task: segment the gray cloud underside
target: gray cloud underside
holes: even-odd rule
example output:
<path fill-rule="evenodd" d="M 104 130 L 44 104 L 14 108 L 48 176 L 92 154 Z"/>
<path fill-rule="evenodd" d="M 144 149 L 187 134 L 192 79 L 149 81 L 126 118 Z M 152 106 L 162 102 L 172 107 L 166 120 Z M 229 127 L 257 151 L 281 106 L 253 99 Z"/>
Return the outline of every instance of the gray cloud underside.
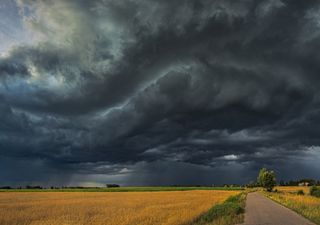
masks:
<path fill-rule="evenodd" d="M 319 71 L 320 4 L 316 1 L 230 1 L 152 1 L 148 0 L 120 1 L 103 0 L 85 1 L 37 1 L 19 0 L 18 4 L 23 9 L 25 26 L 40 38 L 34 45 L 17 46 L 0 60 L 0 155 L 10 168 L 2 182 L 10 181 L 9 176 L 19 178 L 19 171 L 29 167 L 23 161 L 31 162 L 33 168 L 46 168 L 43 177 L 56 177 L 62 171 L 68 176 L 93 176 L 88 180 L 104 179 L 93 177 L 105 174 L 112 177 L 105 178 L 129 184 L 137 183 L 156 184 L 158 179 L 165 183 L 181 183 L 239 182 L 251 179 L 250 174 L 261 166 L 269 166 L 289 176 L 293 164 L 302 169 L 301 175 L 315 176 L 316 160 L 319 155 L 319 94 L 320 86 Z M 218 171 L 227 171 L 231 174 L 229 180 L 219 177 Z M 165 172 L 166 168 L 176 169 L 177 173 Z M 204 175 L 197 182 L 198 171 L 202 171 Z M 27 174 L 25 180 L 33 180 Z M 61 182 L 66 183 L 66 179 L 61 178 Z"/>

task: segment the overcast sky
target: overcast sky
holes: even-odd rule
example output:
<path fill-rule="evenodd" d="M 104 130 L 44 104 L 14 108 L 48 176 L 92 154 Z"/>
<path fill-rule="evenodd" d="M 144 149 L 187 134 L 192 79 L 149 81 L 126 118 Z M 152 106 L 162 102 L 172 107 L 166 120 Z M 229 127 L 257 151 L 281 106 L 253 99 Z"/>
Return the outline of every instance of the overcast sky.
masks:
<path fill-rule="evenodd" d="M 122 185 L 151 185 L 244 183 L 254 180 L 261 166 L 276 170 L 278 179 L 320 178 L 320 2 L 316 0 L 297 1 L 293 0 L 93 0 L 1 0 L 0 7 L 0 185 L 102 185 L 106 183 L 118 183 Z"/>

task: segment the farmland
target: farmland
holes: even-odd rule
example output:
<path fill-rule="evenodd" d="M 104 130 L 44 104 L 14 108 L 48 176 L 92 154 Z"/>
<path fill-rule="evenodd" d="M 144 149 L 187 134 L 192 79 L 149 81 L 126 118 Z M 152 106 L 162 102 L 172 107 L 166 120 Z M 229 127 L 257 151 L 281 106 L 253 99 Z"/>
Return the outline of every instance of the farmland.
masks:
<path fill-rule="evenodd" d="M 59 225 L 63 224 L 74 225 L 104 225 L 113 224 L 122 225 L 126 224 L 130 225 L 159 224 L 187 224 L 192 222 L 201 215 L 205 213 L 213 206 L 221 203 L 231 196 L 239 194 L 241 191 L 233 190 L 186 190 L 182 191 L 135 192 L 6 192 L 0 193 L 0 225 Z"/>
<path fill-rule="evenodd" d="M 275 201 L 295 211 L 314 222 L 317 224 L 320 224 L 320 198 L 317 198 L 309 195 L 309 187 L 277 187 L 278 192 L 270 193 L 265 193 L 266 196 Z M 297 195 L 298 190 L 302 190 L 306 194 L 302 195 Z"/>
<path fill-rule="evenodd" d="M 309 194 L 310 187 L 306 186 L 279 186 L 275 187 L 276 190 L 280 192 L 295 194 L 298 192 L 296 191 L 302 190 L 305 194 Z"/>

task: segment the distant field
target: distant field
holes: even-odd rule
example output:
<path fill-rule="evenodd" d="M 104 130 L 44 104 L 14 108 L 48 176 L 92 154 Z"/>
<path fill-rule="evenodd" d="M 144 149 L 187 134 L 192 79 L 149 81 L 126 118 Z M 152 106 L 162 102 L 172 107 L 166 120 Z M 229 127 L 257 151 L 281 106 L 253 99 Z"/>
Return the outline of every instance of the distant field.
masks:
<path fill-rule="evenodd" d="M 184 191 L 132 192 L 115 192 L 111 193 L 107 192 L 51 192 L 4 192 L 0 193 L 0 224 L 3 225 L 105 225 L 155 225 L 159 224 L 174 225 L 191 223 L 198 217 L 206 212 L 214 205 L 221 203 L 229 197 L 240 193 L 240 191 L 224 190 L 187 190 L 183 189 Z"/>
<path fill-rule="evenodd" d="M 164 191 L 180 191 L 201 190 L 244 190 L 244 188 L 238 187 L 121 187 L 117 188 L 73 188 L 51 189 L 0 189 L 0 192 L 145 192 Z"/>
<path fill-rule="evenodd" d="M 278 186 L 274 188 L 277 189 L 279 191 L 280 191 L 288 193 L 295 193 L 299 190 L 303 190 L 305 194 L 309 194 L 310 187 L 304 186 Z"/>
<path fill-rule="evenodd" d="M 287 207 L 292 209 L 307 218 L 316 223 L 320 225 L 320 198 L 314 197 L 309 195 L 309 187 L 301 187 L 295 186 L 297 187 L 276 187 L 276 189 L 280 192 L 276 193 L 265 193 L 268 197 L 281 204 Z M 297 195 L 297 190 L 303 190 L 305 194 L 306 195 Z"/>

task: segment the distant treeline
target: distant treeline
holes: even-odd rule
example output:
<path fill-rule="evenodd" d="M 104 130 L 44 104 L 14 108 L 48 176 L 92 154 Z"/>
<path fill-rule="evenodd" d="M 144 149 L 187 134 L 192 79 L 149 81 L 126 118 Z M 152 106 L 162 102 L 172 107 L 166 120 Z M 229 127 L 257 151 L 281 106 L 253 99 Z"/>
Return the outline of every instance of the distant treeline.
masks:
<path fill-rule="evenodd" d="M 300 185 L 307 186 L 320 186 L 320 180 L 310 179 L 301 179 L 299 180 L 292 180 L 285 182 L 287 181 L 280 180 L 279 185 L 282 186 L 296 186 Z"/>
<path fill-rule="evenodd" d="M 279 180 L 281 181 L 277 184 L 280 186 L 320 186 L 320 180 L 310 179 L 302 179 L 298 180 L 291 180 L 287 181 Z M 252 188 L 253 187 L 259 187 L 260 185 L 256 182 L 251 182 L 247 184 L 246 187 Z"/>
<path fill-rule="evenodd" d="M 29 185 L 25 186 L 16 187 L 6 186 L 0 186 L 0 189 L 100 189 L 104 187 L 95 187 L 73 186 L 59 186 L 43 187 L 38 185 L 36 186 Z M 320 180 L 310 179 L 301 179 L 299 180 L 294 180 L 286 181 L 280 180 L 279 184 L 277 185 L 284 186 L 300 186 L 298 185 L 305 186 L 320 186 Z M 202 187 L 225 187 L 229 188 L 236 187 L 244 187 L 244 186 L 244 185 L 233 184 L 213 185 L 183 185 L 176 184 L 167 186 L 168 187 Z M 106 184 L 105 188 L 119 188 L 120 186 L 121 185 L 115 184 Z M 260 185 L 256 182 L 251 182 L 246 185 L 245 186 L 247 187 L 257 187 Z"/>
<path fill-rule="evenodd" d="M 56 190 L 63 189 L 102 189 L 106 188 L 111 189 L 116 188 L 120 188 L 120 185 L 116 184 L 106 184 L 105 187 L 94 187 L 74 186 L 54 186 L 48 187 L 27 185 L 27 186 L 12 187 L 10 186 L 0 186 L 0 189 L 47 189 L 45 190 L 52 189 L 58 189 Z M 175 185 L 162 186 L 163 188 L 167 187 L 168 188 L 213 188 L 217 187 L 232 188 L 242 188 L 245 186 L 243 185 L 233 184 L 213 185 L 215 184 L 209 185 L 187 185 L 173 184 Z M 154 188 L 157 188 L 157 186 L 154 186 Z M 131 187 L 126 187 L 129 188 Z"/>
<path fill-rule="evenodd" d="M 207 188 L 212 187 L 243 187 L 243 185 L 235 184 L 224 184 L 220 185 L 222 184 L 218 185 L 213 184 L 211 185 L 190 185 L 192 184 L 188 185 L 184 185 L 174 184 L 176 185 L 171 185 L 168 187 L 209 187 Z"/>
<path fill-rule="evenodd" d="M 20 187 L 22 186 L 18 187 L 4 186 L 0 187 L 0 189 L 45 189 L 43 187 L 39 186 L 32 186 L 26 185 L 28 186 Z"/>
<path fill-rule="evenodd" d="M 49 187 L 35 186 L 28 185 L 26 186 L 21 186 L 17 187 L 5 186 L 0 187 L 0 189 L 98 189 L 103 187 L 93 187 L 75 186 L 53 186 Z M 105 186 L 108 188 L 120 187 L 120 185 L 114 184 L 109 184 Z"/>

